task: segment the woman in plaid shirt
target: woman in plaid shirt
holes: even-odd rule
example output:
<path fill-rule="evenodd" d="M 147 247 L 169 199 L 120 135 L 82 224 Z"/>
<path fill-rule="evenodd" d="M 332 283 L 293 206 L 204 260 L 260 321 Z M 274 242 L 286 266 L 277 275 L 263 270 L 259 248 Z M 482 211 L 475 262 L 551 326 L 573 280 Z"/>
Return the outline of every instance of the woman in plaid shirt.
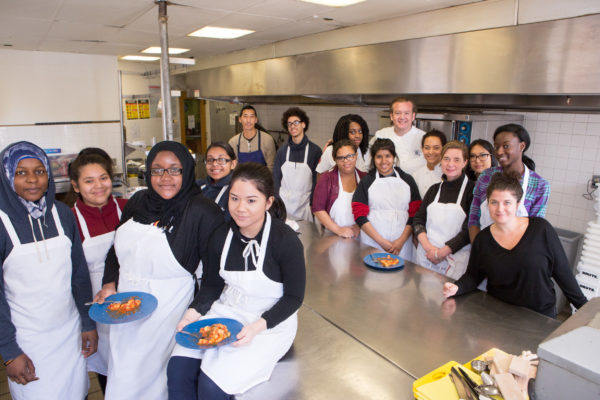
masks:
<path fill-rule="evenodd" d="M 530 145 L 531 139 L 525 128 L 517 124 L 507 124 L 497 128 L 493 136 L 494 140 L 494 152 L 500 166 L 490 168 L 482 172 L 477 180 L 473 195 L 468 224 L 471 243 L 479 231 L 492 224 L 487 203 L 486 190 L 494 173 L 505 171 L 516 173 L 521 177 L 520 181 L 524 192 L 524 199 L 519 203 L 518 216 L 531 216 L 544 217 L 550 192 L 550 183 L 535 172 L 535 162 L 524 154 Z"/>

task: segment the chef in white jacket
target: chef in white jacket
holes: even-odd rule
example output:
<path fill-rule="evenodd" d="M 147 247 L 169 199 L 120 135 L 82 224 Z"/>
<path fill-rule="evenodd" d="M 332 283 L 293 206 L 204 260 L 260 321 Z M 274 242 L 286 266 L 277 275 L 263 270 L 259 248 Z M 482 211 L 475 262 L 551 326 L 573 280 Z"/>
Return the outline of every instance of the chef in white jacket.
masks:
<path fill-rule="evenodd" d="M 424 131 L 414 126 L 413 123 L 416 117 L 416 105 L 410 100 L 403 97 L 398 97 L 391 102 L 390 109 L 390 118 L 393 124 L 392 126 L 381 129 L 376 132 L 374 137 L 371 141 L 370 146 L 377 139 L 390 139 L 394 143 L 397 156 L 396 166 L 400 167 L 405 172 L 412 175 L 417 169 L 426 164 L 422 154 L 421 145 L 422 136 L 426 133 Z M 365 161 L 368 166 L 370 163 L 370 158 Z M 369 151 L 365 155 L 370 156 Z"/>

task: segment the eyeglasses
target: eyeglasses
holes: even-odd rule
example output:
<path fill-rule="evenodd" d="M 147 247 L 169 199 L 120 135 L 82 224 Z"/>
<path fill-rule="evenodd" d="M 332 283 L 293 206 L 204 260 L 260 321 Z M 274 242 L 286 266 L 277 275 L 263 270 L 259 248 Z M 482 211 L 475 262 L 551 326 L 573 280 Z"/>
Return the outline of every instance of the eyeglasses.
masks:
<path fill-rule="evenodd" d="M 303 121 L 300 120 L 297 120 L 293 121 L 287 122 L 287 125 L 288 127 L 297 126 Z"/>
<path fill-rule="evenodd" d="M 335 159 L 337 161 L 341 161 L 339 162 L 346 161 L 351 161 L 355 159 L 356 155 L 356 153 L 352 153 L 345 156 L 336 156 Z"/>
<path fill-rule="evenodd" d="M 471 161 L 479 160 L 483 161 L 487 160 L 487 158 L 491 155 L 488 153 L 483 153 L 476 155 L 477 154 L 473 154 L 469 157 Z"/>
<path fill-rule="evenodd" d="M 182 174 L 183 169 L 181 168 L 176 167 L 173 167 L 169 168 L 151 168 L 150 171 L 150 175 L 153 176 L 163 176 L 166 171 L 170 176 L 178 176 Z"/>
<path fill-rule="evenodd" d="M 360 130 L 356 130 L 352 129 L 354 130 L 349 130 L 349 134 L 353 134 L 351 135 L 357 134 L 361 134 L 361 135 L 363 134 L 362 130 L 358 129 Z"/>
<path fill-rule="evenodd" d="M 232 161 L 231 159 L 223 158 L 209 158 L 205 159 L 205 165 L 210 165 L 216 163 L 219 165 L 223 166 L 227 164 L 228 162 Z"/>

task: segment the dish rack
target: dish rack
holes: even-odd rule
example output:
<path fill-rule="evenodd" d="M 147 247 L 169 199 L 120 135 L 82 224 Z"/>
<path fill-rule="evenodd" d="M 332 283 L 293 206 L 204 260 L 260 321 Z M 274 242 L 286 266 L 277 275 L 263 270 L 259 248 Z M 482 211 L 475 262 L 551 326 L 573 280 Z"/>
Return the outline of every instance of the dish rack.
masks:
<path fill-rule="evenodd" d="M 589 299 L 600 296 L 600 197 L 596 199 L 594 207 L 596 214 L 596 221 L 590 221 L 584 237 L 582 250 L 577 269 L 579 273 L 576 275 L 576 279 L 584 295 Z"/>

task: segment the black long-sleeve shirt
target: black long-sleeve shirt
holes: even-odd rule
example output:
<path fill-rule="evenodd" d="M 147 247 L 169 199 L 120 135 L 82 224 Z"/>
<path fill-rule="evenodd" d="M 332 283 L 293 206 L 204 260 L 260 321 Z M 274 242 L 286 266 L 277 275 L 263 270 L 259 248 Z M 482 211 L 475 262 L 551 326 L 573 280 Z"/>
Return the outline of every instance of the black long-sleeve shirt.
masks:
<path fill-rule="evenodd" d="M 212 233 L 224 220 L 222 211 L 214 202 L 201 194 L 197 194 L 189 200 L 183 212 L 173 224 L 174 230 L 165 233 L 168 243 L 173 254 L 182 267 L 192 274 L 197 268 L 200 261 L 205 259 L 209 239 Z M 104 274 L 102 283 L 118 282 L 120 266 L 113 245 L 107 255 Z M 123 211 L 120 226 L 132 217 L 133 210 L 139 205 L 140 197 L 135 194 L 127 203 Z"/>
<path fill-rule="evenodd" d="M 462 225 L 461 231 L 455 236 L 446 242 L 445 244 L 449 246 L 453 254 L 455 253 L 470 243 L 468 228 L 468 217 L 473 196 L 474 183 L 470 179 L 466 185 L 464 193 L 460 204 L 466 215 Z M 434 201 L 440 186 L 440 182 L 433 185 L 428 189 L 416 214 L 413 221 L 413 229 L 414 235 L 418 237 L 420 233 L 426 232 L 427 214 L 427 207 Z M 444 180 L 438 202 L 443 204 L 452 203 L 456 203 L 464 178 L 464 173 L 461 177 L 449 182 Z"/>
<path fill-rule="evenodd" d="M 578 309 L 587 302 L 575 279 L 557 234 L 550 224 L 542 218 L 530 217 L 528 226 L 521 239 L 513 249 L 508 250 L 500 246 L 493 237 L 488 226 L 476 236 L 472 247 L 467 271 L 456 283 L 459 288 L 456 295 L 473 291 L 486 277 L 488 278 L 487 289 L 488 293 L 507 303 L 525 307 L 554 318 L 556 317 L 554 288 L 551 278 L 555 279 L 569 301 Z"/>
<path fill-rule="evenodd" d="M 303 247 L 295 232 L 281 221 L 273 217 L 263 267 L 263 271 L 270 280 L 283 283 L 283 296 L 275 303 L 273 307 L 262 314 L 267 323 L 267 328 L 272 328 L 292 315 L 302 304 L 305 288 L 305 265 Z M 243 237 L 234 222 L 222 224 L 214 233 L 209 243 L 208 259 L 204 267 L 200 291 L 192 303 L 192 307 L 202 314 L 206 314 L 223 290 L 225 282 L 219 274 L 220 268 L 220 260 L 226 238 L 230 228 L 234 231 L 226 262 L 226 270 L 239 271 L 244 271 L 245 263 L 242 254 L 247 242 L 251 239 Z M 248 271 L 255 271 L 256 267 L 253 262 L 252 257 L 248 256 Z M 261 242 L 263 229 L 254 240 Z"/>
<path fill-rule="evenodd" d="M 305 133 L 302 140 L 299 144 L 295 144 L 290 136 L 287 143 L 278 149 L 275 159 L 273 170 L 274 186 L 276 195 L 279 195 L 282 178 L 282 172 L 281 168 L 286 161 L 287 150 L 289 146 L 290 151 L 289 162 L 304 163 L 304 158 L 306 146 L 310 146 L 308 148 L 307 163 L 312 172 L 312 184 L 310 200 L 312 205 L 312 197 L 317 180 L 317 174 L 316 169 L 322 154 L 322 150 L 316 144 L 309 140 Z"/>

